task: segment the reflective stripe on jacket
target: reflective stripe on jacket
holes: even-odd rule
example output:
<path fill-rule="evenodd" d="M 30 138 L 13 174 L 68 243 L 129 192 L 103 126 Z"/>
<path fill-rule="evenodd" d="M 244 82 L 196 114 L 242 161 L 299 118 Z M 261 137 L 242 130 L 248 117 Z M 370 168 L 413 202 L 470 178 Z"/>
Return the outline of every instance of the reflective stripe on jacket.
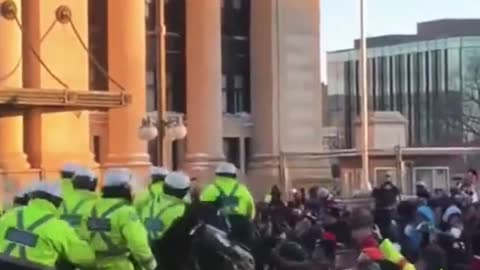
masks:
<path fill-rule="evenodd" d="M 57 210 L 53 204 L 43 199 L 35 199 L 30 201 L 26 207 L 21 207 L 10 211 L 0 219 L 0 251 L 3 255 L 21 259 L 28 262 L 40 264 L 49 267 L 53 267 L 60 256 L 77 265 L 84 266 L 88 266 L 92 265 L 95 259 L 93 251 L 86 242 L 81 240 L 74 231 L 68 224 L 57 217 Z"/>
<path fill-rule="evenodd" d="M 415 270 L 415 269 L 414 265 L 409 262 L 406 259 L 394 246 L 392 242 L 388 239 L 384 239 L 380 244 L 379 249 L 383 252 L 385 259 L 397 265 L 403 270 Z"/>
<path fill-rule="evenodd" d="M 89 241 L 96 253 L 99 260 L 97 262 L 97 268 L 104 269 L 113 269 L 117 270 L 132 269 L 133 265 L 128 258 L 131 254 L 136 262 L 140 264 L 147 270 L 152 270 L 156 268 L 156 263 L 149 246 L 146 230 L 140 220 L 136 211 L 126 200 L 111 198 L 102 198 L 97 201 L 93 207 L 90 215 L 87 220 L 86 229 L 89 234 Z"/>
<path fill-rule="evenodd" d="M 253 198 L 246 186 L 236 180 L 236 179 L 224 177 L 217 177 L 214 182 L 206 187 L 203 191 L 200 197 L 200 201 L 216 203 L 220 209 L 226 211 L 226 214 L 237 214 L 253 219 L 255 215 L 255 206 Z"/>
<path fill-rule="evenodd" d="M 142 210 L 140 217 L 147 230 L 148 234 L 150 240 L 160 239 L 163 235 L 173 224 L 176 220 L 184 215 L 186 206 L 185 207 L 185 202 L 181 200 L 165 194 L 161 196 L 159 196 L 155 199 L 150 201 L 148 205 Z"/>

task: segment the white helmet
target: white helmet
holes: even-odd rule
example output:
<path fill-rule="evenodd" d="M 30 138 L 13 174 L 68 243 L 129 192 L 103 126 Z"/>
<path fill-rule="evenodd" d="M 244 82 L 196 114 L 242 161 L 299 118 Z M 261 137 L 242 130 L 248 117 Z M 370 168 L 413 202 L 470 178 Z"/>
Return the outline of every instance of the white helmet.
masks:
<path fill-rule="evenodd" d="M 330 196 L 330 191 L 327 189 L 322 187 L 318 190 L 318 194 L 320 198 L 324 198 L 324 199 L 328 198 L 329 194 Z"/>
<path fill-rule="evenodd" d="M 58 182 L 53 182 L 55 183 L 49 182 L 39 182 L 33 186 L 31 191 L 34 192 L 44 192 L 51 195 L 56 197 L 61 198 L 62 195 L 61 186 Z"/>
<path fill-rule="evenodd" d="M 19 198 L 24 196 L 28 194 L 33 191 L 34 185 L 29 185 L 21 189 L 16 193 L 15 197 L 18 197 Z M 37 183 L 36 183 L 37 185 L 39 184 Z"/>
<path fill-rule="evenodd" d="M 423 181 L 417 181 L 416 186 L 420 186 L 426 188 L 427 188 L 427 184 Z"/>
<path fill-rule="evenodd" d="M 170 172 L 167 168 L 163 167 L 153 166 L 150 169 L 150 175 L 153 176 L 153 175 L 166 177 Z"/>
<path fill-rule="evenodd" d="M 237 169 L 234 164 L 226 162 L 221 162 L 217 167 L 215 173 L 218 175 L 227 175 L 236 176 L 237 172 Z"/>
<path fill-rule="evenodd" d="M 106 171 L 103 186 L 106 187 L 116 187 L 128 185 L 130 186 L 132 184 L 133 180 L 133 175 L 131 171 L 127 168 L 113 168 Z"/>
<path fill-rule="evenodd" d="M 165 179 L 165 185 L 174 189 L 179 189 L 181 190 L 190 188 L 190 184 L 191 182 L 189 176 L 182 172 L 177 171 L 179 172 L 172 172 L 167 175 Z"/>
<path fill-rule="evenodd" d="M 75 174 L 76 172 L 80 167 L 78 164 L 71 163 L 67 163 L 62 167 L 61 172 L 68 173 L 70 173 Z"/>
<path fill-rule="evenodd" d="M 80 177 L 85 178 L 92 182 L 96 179 L 96 175 L 95 174 L 91 169 L 82 167 L 78 169 L 77 169 L 73 178 Z"/>

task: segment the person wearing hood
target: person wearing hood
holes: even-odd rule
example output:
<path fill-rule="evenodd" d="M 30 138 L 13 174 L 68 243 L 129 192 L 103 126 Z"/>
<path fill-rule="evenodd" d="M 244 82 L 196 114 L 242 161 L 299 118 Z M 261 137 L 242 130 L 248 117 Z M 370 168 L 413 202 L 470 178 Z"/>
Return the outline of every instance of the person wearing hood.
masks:
<path fill-rule="evenodd" d="M 58 218 L 58 207 L 62 204 L 61 191 L 61 185 L 43 182 L 35 185 L 32 189 L 31 198 L 27 206 L 14 209 L 5 214 L 0 220 L 0 252 L 7 257 L 12 257 L 24 262 L 37 264 L 45 267 L 54 268 L 60 260 L 66 260 L 75 265 L 88 268 L 93 265 L 95 258 L 95 254 L 88 244 L 88 243 L 80 239 L 72 228 L 65 222 Z"/>
<path fill-rule="evenodd" d="M 90 214 L 87 219 L 86 225 L 89 236 L 89 242 L 94 249 L 97 255 L 96 265 L 94 269 L 111 270 L 131 270 L 138 266 L 146 270 L 152 270 L 156 269 L 157 264 L 149 245 L 147 232 L 136 211 L 132 204 L 132 196 L 133 174 L 128 168 L 113 168 L 107 170 L 105 174 L 101 198 L 97 200 L 93 206 Z"/>
<path fill-rule="evenodd" d="M 76 164 L 72 163 L 66 163 L 62 168 L 60 171 L 61 181 L 61 183 L 63 198 L 66 198 L 70 196 L 70 195 L 74 190 L 72 182 L 72 180 L 77 170 L 80 169 L 80 166 Z"/>
<path fill-rule="evenodd" d="M 71 181 L 73 186 L 74 192 L 71 193 L 69 197 L 65 198 L 60 208 L 60 217 L 72 226 L 82 238 L 86 240 L 89 236 L 84 234 L 85 231 L 81 229 L 81 225 L 85 222 L 98 198 L 97 194 L 95 191 L 97 187 L 97 179 L 93 171 L 87 168 L 78 168 Z"/>
<path fill-rule="evenodd" d="M 150 200 L 158 196 L 163 194 L 163 187 L 166 176 L 170 173 L 168 169 L 161 167 L 152 166 L 150 169 L 150 176 L 151 182 L 147 189 L 147 191 L 137 196 L 134 201 L 134 205 L 137 211 L 141 212 L 143 207 L 148 204 Z"/>
<path fill-rule="evenodd" d="M 408 259 L 415 261 L 418 255 L 421 248 L 429 244 L 432 233 L 435 228 L 435 218 L 433 210 L 429 206 L 422 205 L 417 208 L 416 213 L 416 217 L 414 221 L 408 224 L 404 228 L 403 233 L 406 237 L 406 240 L 403 244 L 408 252 Z"/>

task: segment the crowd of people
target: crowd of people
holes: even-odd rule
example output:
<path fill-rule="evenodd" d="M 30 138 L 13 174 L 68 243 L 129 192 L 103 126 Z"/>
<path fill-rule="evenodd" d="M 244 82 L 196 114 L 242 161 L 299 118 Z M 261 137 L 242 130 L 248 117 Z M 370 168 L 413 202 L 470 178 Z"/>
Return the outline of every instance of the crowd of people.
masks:
<path fill-rule="evenodd" d="M 45 181 L 35 183 L 16 195 L 12 206 L 0 217 L 0 269 L 44 269 L 181 270 L 293 270 L 342 269 L 455 270 L 459 269 L 480 270 L 480 209 L 475 185 L 476 171 L 471 170 L 466 179 L 450 190 L 431 190 L 422 182 L 417 182 L 415 199 L 402 200 L 399 189 L 388 179 L 371 193 L 372 207 L 349 207 L 338 200 L 333 192 L 321 187 L 293 190 L 289 201 L 284 200 L 281 189 L 275 185 L 262 201 L 255 203 L 246 185 L 238 180 L 237 169 L 232 163 L 220 163 L 215 172 L 215 178 L 201 190 L 192 189 L 192 181 L 186 173 L 153 166 L 150 172 L 150 182 L 146 190 L 138 194 L 133 194 L 134 174 L 127 168 L 114 168 L 106 171 L 100 188 L 97 176 L 90 169 L 69 163 L 61 170 L 61 182 Z"/>
<path fill-rule="evenodd" d="M 285 246 L 284 257 L 294 261 L 299 259 L 296 250 L 304 249 L 305 253 L 302 258 L 305 263 L 303 269 L 317 269 L 321 266 L 329 268 L 382 269 L 413 269 L 430 270 L 469 269 L 473 270 L 480 269 L 480 207 L 477 196 L 476 183 L 477 174 L 475 170 L 470 170 L 466 178 L 449 190 L 436 189 L 431 191 L 424 182 L 419 181 L 416 186 L 416 198 L 401 199 L 400 190 L 388 179 L 380 186 L 375 188 L 370 195 L 373 202 L 373 207 L 354 207 L 350 209 L 335 199 L 333 194 L 324 188 L 314 187 L 307 192 L 303 189 L 293 191 L 291 202 L 283 203 L 279 189 L 275 186 L 263 205 L 258 207 L 261 218 L 260 225 L 270 223 L 274 225 L 270 230 L 270 235 L 278 235 L 286 232 L 291 243 Z M 320 249 L 320 255 L 315 258 L 314 253 Z M 296 269 L 289 267 L 287 262 L 284 269 Z"/>

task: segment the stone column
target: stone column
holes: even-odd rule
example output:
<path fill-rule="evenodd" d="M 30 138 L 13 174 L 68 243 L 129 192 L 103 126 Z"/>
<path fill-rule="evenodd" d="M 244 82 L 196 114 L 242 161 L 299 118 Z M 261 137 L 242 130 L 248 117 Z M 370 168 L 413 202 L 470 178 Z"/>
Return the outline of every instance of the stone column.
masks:
<path fill-rule="evenodd" d="M 187 84 L 187 115 L 188 129 L 186 167 L 191 174 L 203 180 L 211 177 L 212 168 L 219 161 L 224 159 L 222 144 L 222 109 L 221 86 L 222 77 L 221 64 L 221 7 L 220 0 L 199 1 L 195 0 L 186 0 L 186 46 L 187 66 L 186 70 Z"/>
<path fill-rule="evenodd" d="M 119 166 L 128 167 L 140 174 L 145 174 L 150 164 L 150 160 L 147 150 L 147 143 L 138 138 L 138 132 L 142 119 L 146 114 L 146 40 L 145 7 L 144 1 L 130 1 L 108 0 L 108 68 L 110 76 L 116 79 L 126 92 L 132 95 L 132 102 L 125 108 L 110 110 L 108 124 L 108 153 L 106 167 Z M 114 84 L 110 83 L 110 91 L 123 91 Z"/>
<path fill-rule="evenodd" d="M 317 163 L 313 166 L 306 161 L 278 158 L 283 153 L 308 153 L 321 151 L 321 103 L 320 70 L 319 4 L 320 0 L 304 0 L 300 1 L 280 0 L 263 0 L 251 2 L 251 75 L 252 113 L 254 121 L 253 144 L 253 156 L 249 173 L 249 179 L 258 196 L 262 195 L 274 184 L 279 184 L 286 188 L 290 181 L 294 184 L 294 176 L 298 179 L 311 177 L 320 178 L 326 177 L 322 169 L 311 170 L 306 168 L 329 168 L 328 162 Z M 290 178 L 286 183 L 281 181 L 283 167 L 288 171 L 296 173 L 285 174 Z M 286 160 L 285 164 L 280 165 L 279 160 Z"/>
<path fill-rule="evenodd" d="M 0 16 L 0 37 L 1 43 L 0 48 L 0 91 L 10 88 L 22 88 L 22 33 L 15 20 Z M 23 141 L 23 116 L 12 116 L 10 117 L 0 117 L 0 170 L 7 172 L 15 172 L 24 171 L 29 168 L 24 152 Z M 21 0 L 15 0 L 11 2 L 17 7 L 16 15 L 21 22 Z M 0 1 L 1 5 L 5 1 Z"/>
<path fill-rule="evenodd" d="M 58 22 L 51 28 L 56 18 L 56 11 L 62 4 L 71 10 L 73 22 L 84 42 L 88 45 L 88 1 L 64 0 L 52 0 L 30 1 L 26 0 L 24 8 L 30 9 L 24 14 L 37 14 L 32 19 L 36 19 L 38 29 L 28 29 L 26 35 L 30 38 L 29 42 L 37 48 L 41 58 L 52 72 L 71 89 L 89 91 L 89 66 L 88 55 L 75 35 L 69 23 L 63 24 Z M 45 176 L 51 178 L 58 177 L 58 172 L 65 162 L 74 162 L 90 167 L 97 167 L 90 149 L 89 113 L 85 111 L 79 112 L 44 113 L 41 117 L 41 132 L 35 136 L 41 136 L 41 167 Z M 33 72 L 39 72 L 40 88 L 49 89 L 64 89 L 65 87 L 49 74 L 44 67 L 36 70 L 33 67 L 29 76 L 38 76 Z M 33 63 L 39 63 L 39 60 L 28 54 L 29 60 Z M 33 21 L 29 21 L 29 25 L 35 25 Z M 41 34 L 43 39 L 39 40 Z"/>
<path fill-rule="evenodd" d="M 272 184 L 279 183 L 280 172 L 279 155 L 279 121 L 278 104 L 279 100 L 278 89 L 278 52 L 279 48 L 277 40 L 276 0 L 264 0 L 262 1 L 251 1 L 251 19 L 250 34 L 251 54 L 250 58 L 251 78 L 252 112 L 254 123 L 252 143 L 252 157 L 249 166 L 249 183 L 255 192 L 255 195 L 259 197 L 270 188 Z"/>

